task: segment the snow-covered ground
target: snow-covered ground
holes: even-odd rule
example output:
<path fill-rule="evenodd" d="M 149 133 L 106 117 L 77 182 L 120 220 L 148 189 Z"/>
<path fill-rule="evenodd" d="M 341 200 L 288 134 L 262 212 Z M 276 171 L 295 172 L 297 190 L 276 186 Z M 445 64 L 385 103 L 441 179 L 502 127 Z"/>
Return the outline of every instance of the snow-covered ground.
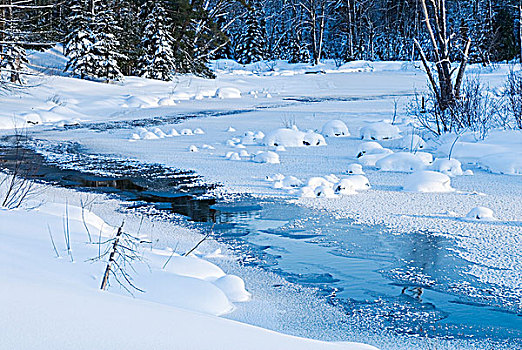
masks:
<path fill-rule="evenodd" d="M 216 61 L 213 65 L 218 77 L 214 81 L 185 76 L 169 83 L 127 77 L 122 83 L 108 85 L 58 76 L 34 77 L 33 87 L 1 96 L 0 125 L 6 135 L 12 128 L 30 126 L 28 133 L 44 151 L 60 142 L 78 143 L 85 152 L 119 157 L 193 170 L 208 182 L 223 184 L 217 191 L 224 195 L 239 193 L 288 198 L 300 204 L 369 225 L 384 225 L 400 235 L 418 231 L 446 236 L 455 241 L 455 253 L 470 262 L 469 274 L 514 293 L 522 310 L 522 254 L 520 250 L 522 232 L 522 131 L 493 131 L 484 141 L 471 133 L 437 139 L 417 128 L 405 111 L 414 94 L 425 90 L 426 80 L 423 72 L 408 62 L 388 63 L 353 62 L 337 68 L 331 61 L 320 67 L 287 64 L 283 62 L 254 64 L 244 67 L 230 61 Z M 85 308 L 70 316 L 85 319 L 104 313 L 108 303 L 119 305 L 112 322 L 125 322 L 117 339 L 134 339 L 138 326 L 151 340 L 172 329 L 168 323 L 191 325 L 226 329 L 204 339 L 213 343 L 194 343 L 194 347 L 234 348 L 227 335 L 237 331 L 241 335 L 235 344 L 244 344 L 249 337 L 253 346 L 278 342 L 279 348 L 340 346 L 292 338 L 208 316 L 189 314 L 173 307 L 187 307 L 186 303 L 177 304 L 180 298 L 159 291 L 151 300 L 169 305 L 167 311 L 147 302 L 116 296 L 104 296 L 94 290 L 103 267 L 82 262 L 96 253 L 96 248 L 86 245 L 83 225 L 77 226 L 77 261 L 73 264 L 53 257 L 46 225 L 56 225 L 50 230 L 61 236 L 63 209 L 51 201 L 36 212 L 0 212 L 12 225 L 2 227 L 2 234 L 8 244 L 2 246 L 3 271 L 1 275 L 12 288 L 13 325 L 39 310 L 34 294 L 40 287 L 52 306 L 41 320 L 46 325 L 72 310 L 56 302 L 58 292 L 73 306 L 81 297 L 87 300 Z M 191 299 L 199 297 L 193 290 L 206 291 L 189 309 L 216 315 L 232 311 L 235 299 L 221 289 L 217 279 L 223 277 L 206 271 L 203 276 L 189 276 L 188 287 L 178 293 L 189 293 Z M 174 280 L 187 281 L 187 277 L 177 271 L 163 271 L 161 263 L 168 251 L 147 252 L 157 272 L 150 279 L 144 278 L 143 285 L 153 287 L 163 283 L 180 287 Z M 482 77 L 492 88 L 501 88 L 509 67 L 501 65 L 491 70 L 482 70 Z M 191 339 L 202 341 L 196 334 L 179 327 L 166 338 L 175 341 L 179 335 L 190 344 Z M 475 215 L 466 216 L 477 206 L 492 209 L 495 220 L 482 220 Z M 159 326 L 155 329 L 149 321 L 128 324 L 132 312 L 145 313 L 143 320 L 155 320 Z M 28 215 L 35 218 L 19 234 L 10 230 Z M 14 313 L 15 306 L 23 303 L 26 313 Z M 63 63 L 58 53 L 53 61 L 58 68 Z M 70 323 L 62 319 L 59 328 L 65 330 Z M 45 60 L 50 56 L 37 55 L 34 59 Z M 20 249 L 31 241 L 31 250 Z M 477 72 L 481 67 L 471 67 L 468 71 Z M 208 294 L 216 301 L 208 304 Z"/>

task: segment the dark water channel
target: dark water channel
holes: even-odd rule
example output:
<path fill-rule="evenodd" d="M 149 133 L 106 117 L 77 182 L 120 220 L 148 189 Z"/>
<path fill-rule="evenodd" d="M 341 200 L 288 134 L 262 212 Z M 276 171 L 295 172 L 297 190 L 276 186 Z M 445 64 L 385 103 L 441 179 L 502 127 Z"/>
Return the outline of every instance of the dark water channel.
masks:
<path fill-rule="evenodd" d="M 74 144 L 65 148 L 61 145 L 62 156 L 57 158 L 45 156 L 30 149 L 19 150 L 8 146 L 0 147 L 0 167 L 12 170 L 20 164 L 19 159 L 23 157 L 26 176 L 48 183 L 80 190 L 114 194 L 121 199 L 132 203 L 131 208 L 146 206 L 181 215 L 207 228 L 214 224 L 214 238 L 227 243 L 244 257 L 244 263 L 257 265 L 279 274 L 289 281 L 317 289 L 319 294 L 357 319 L 377 330 L 384 329 L 412 336 L 425 336 L 449 339 L 487 339 L 504 343 L 513 344 L 513 348 L 522 348 L 522 315 L 520 291 L 499 290 L 498 286 L 483 284 L 468 274 L 469 263 L 458 256 L 452 240 L 425 232 L 395 235 L 379 227 L 355 225 L 348 220 L 334 218 L 325 213 L 318 213 L 285 201 L 259 200 L 248 198 L 224 202 L 207 195 L 214 187 L 203 183 L 195 173 L 121 160 L 85 155 Z"/>

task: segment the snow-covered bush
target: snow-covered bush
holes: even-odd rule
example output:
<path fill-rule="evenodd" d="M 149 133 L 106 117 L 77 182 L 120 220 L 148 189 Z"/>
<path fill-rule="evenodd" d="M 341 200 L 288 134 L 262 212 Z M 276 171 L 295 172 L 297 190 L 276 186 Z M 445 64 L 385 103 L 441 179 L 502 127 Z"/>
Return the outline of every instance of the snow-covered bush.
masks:
<path fill-rule="evenodd" d="M 324 186 L 319 186 L 315 188 L 314 193 L 316 197 L 333 198 L 337 197 L 332 187 L 323 185 Z"/>
<path fill-rule="evenodd" d="M 345 195 L 349 195 L 356 194 L 354 183 L 348 179 L 344 178 L 346 179 L 341 179 L 334 187 L 334 192 L 337 194 Z"/>
<path fill-rule="evenodd" d="M 404 191 L 411 192 L 442 192 L 442 193 L 455 191 L 451 186 L 451 180 L 447 175 L 437 172 L 424 170 L 412 173 L 406 177 L 404 186 L 403 187 Z"/>
<path fill-rule="evenodd" d="M 385 122 L 374 122 L 360 129 L 360 135 L 361 139 L 366 140 L 385 140 L 396 139 L 400 137 L 400 130 L 395 126 Z"/>
<path fill-rule="evenodd" d="M 346 137 L 350 136 L 350 132 L 349 132 L 348 128 L 344 122 L 340 120 L 331 120 L 324 124 L 322 128 L 321 134 L 324 136 L 329 137 Z"/>
<path fill-rule="evenodd" d="M 280 163 L 279 155 L 277 153 L 270 151 L 260 151 L 254 155 L 252 159 L 253 162 L 260 163 L 265 163 L 276 164 Z"/>
<path fill-rule="evenodd" d="M 376 162 L 381 159 L 393 153 L 390 149 L 384 148 L 377 142 L 365 142 L 359 146 L 357 154 L 358 162 L 365 166 L 375 166 Z"/>
<path fill-rule="evenodd" d="M 474 207 L 466 216 L 467 219 L 478 220 L 488 221 L 492 221 L 497 220 L 495 219 L 493 210 L 490 209 L 486 207 Z"/>
<path fill-rule="evenodd" d="M 418 135 L 414 134 L 410 134 L 400 139 L 400 147 L 404 149 L 406 149 L 413 152 L 414 151 L 423 150 L 426 146 L 426 142 Z"/>

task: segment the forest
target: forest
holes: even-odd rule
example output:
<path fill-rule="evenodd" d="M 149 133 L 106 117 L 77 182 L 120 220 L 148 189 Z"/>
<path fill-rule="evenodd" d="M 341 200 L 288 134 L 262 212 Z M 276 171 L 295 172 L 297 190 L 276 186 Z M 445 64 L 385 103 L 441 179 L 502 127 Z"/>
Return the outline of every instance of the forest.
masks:
<path fill-rule="evenodd" d="M 386 61 L 419 59 L 419 48 L 414 43 L 415 39 L 426 50 L 429 60 L 434 60 L 430 46 L 430 38 L 425 26 L 424 7 L 429 11 L 443 6 L 449 50 L 448 56 L 453 60 L 460 60 L 469 40 L 469 62 L 487 64 L 518 59 L 521 53 L 521 3 L 513 0 L 253 0 L 48 0 L 2 0 L 0 7 L 0 59 L 3 78 L 13 83 L 21 82 L 28 50 L 42 50 L 61 43 L 69 60 L 67 68 L 75 77 L 107 81 L 119 80 L 124 76 L 139 76 L 169 81 L 177 74 L 191 73 L 208 78 L 214 77 L 207 64 L 210 60 L 221 58 L 232 59 L 244 64 L 262 60 L 286 60 L 291 63 L 304 62 L 319 64 L 322 59 L 333 59 L 338 65 L 355 60 Z"/>

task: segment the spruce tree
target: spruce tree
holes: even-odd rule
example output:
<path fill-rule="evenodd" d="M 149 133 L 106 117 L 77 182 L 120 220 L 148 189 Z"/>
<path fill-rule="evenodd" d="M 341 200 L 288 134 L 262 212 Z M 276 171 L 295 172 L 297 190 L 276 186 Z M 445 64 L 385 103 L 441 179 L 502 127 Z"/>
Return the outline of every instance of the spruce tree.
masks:
<path fill-rule="evenodd" d="M 165 9 L 161 1 L 151 2 L 144 4 L 142 12 L 149 12 L 145 17 L 145 26 L 142 41 L 142 54 L 139 64 L 139 75 L 143 77 L 167 81 L 171 80 L 175 69 L 175 60 L 172 48 L 173 39 L 169 31 L 167 21 L 164 15 Z"/>
<path fill-rule="evenodd" d="M 262 29 L 258 20 L 255 8 L 252 8 L 247 14 L 245 24 L 246 30 L 241 37 L 241 41 L 237 50 L 237 55 L 240 62 L 246 64 L 264 59 L 264 52 L 265 42 Z"/>

